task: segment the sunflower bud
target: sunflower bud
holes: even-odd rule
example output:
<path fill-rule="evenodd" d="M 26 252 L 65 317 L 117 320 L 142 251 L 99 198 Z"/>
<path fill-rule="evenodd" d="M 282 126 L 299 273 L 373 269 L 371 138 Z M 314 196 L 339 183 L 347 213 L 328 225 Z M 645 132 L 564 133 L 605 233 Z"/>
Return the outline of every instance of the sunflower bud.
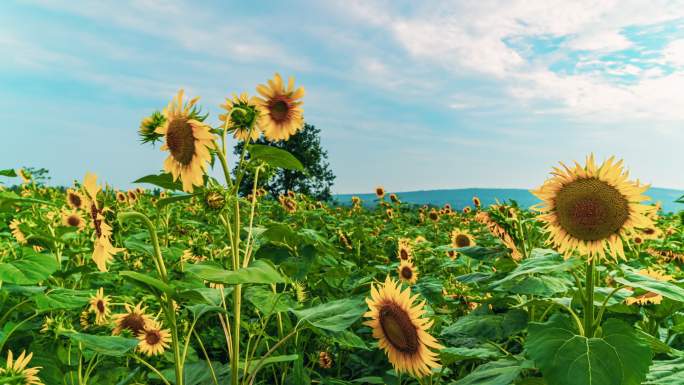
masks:
<path fill-rule="evenodd" d="M 224 195 L 221 191 L 217 190 L 208 190 L 204 196 L 204 203 L 207 208 L 211 210 L 219 210 L 223 208 L 226 203 L 226 199 Z"/>
<path fill-rule="evenodd" d="M 141 138 L 142 143 L 155 143 L 163 137 L 164 135 L 156 132 L 157 129 L 165 123 L 166 119 L 162 113 L 156 110 L 152 115 L 144 118 L 141 122 L 139 129 L 139 134 Z"/>

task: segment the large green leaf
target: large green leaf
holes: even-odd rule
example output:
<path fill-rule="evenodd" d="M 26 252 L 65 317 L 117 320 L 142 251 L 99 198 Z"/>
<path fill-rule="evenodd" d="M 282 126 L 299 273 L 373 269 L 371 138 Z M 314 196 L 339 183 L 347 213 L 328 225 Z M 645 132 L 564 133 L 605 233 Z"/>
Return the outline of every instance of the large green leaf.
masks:
<path fill-rule="evenodd" d="M 502 340 L 524 329 L 527 324 L 528 318 L 527 312 L 521 309 L 512 309 L 504 314 L 479 314 L 473 313 L 459 318 L 452 324 L 442 329 L 441 335 L 449 337 L 468 337 L 477 338 L 483 340 Z"/>
<path fill-rule="evenodd" d="M 488 360 L 496 359 L 502 357 L 502 351 L 491 345 L 483 345 L 474 347 L 448 347 L 444 348 L 439 351 L 441 361 L 443 365 L 449 365 L 457 361 L 477 359 Z"/>
<path fill-rule="evenodd" d="M 625 277 L 616 277 L 615 281 L 627 286 L 638 288 L 659 294 L 667 298 L 677 301 L 684 302 L 684 289 L 670 282 L 662 281 L 657 280 L 648 276 L 639 274 L 631 268 L 627 266 L 621 266 Z"/>
<path fill-rule="evenodd" d="M 35 284 L 48 278 L 58 269 L 58 265 L 54 255 L 50 254 L 42 254 L 34 252 L 28 248 L 24 248 L 24 255 L 18 259 L 2 263 L 0 263 L 0 281 L 22 285 L 26 285 Z"/>
<path fill-rule="evenodd" d="M 522 370 L 527 367 L 526 362 L 518 359 L 510 358 L 512 359 L 504 359 L 484 364 L 478 367 L 472 372 L 460 380 L 450 383 L 450 385 L 511 385 L 519 375 Z"/>
<path fill-rule="evenodd" d="M 167 197 L 168 198 L 159 199 L 156 204 L 158 208 L 161 208 L 167 205 L 185 200 L 187 200 L 193 198 L 193 197 L 199 195 L 197 194 L 184 194 L 182 195 L 178 195 Z"/>
<path fill-rule="evenodd" d="M 71 333 L 67 335 L 72 341 L 83 344 L 85 348 L 89 349 L 97 353 L 109 356 L 123 356 L 137 346 L 139 341 L 133 338 L 128 338 L 117 336 L 104 336 L 79 333 Z"/>
<path fill-rule="evenodd" d="M 227 270 L 216 264 L 208 263 L 196 264 L 187 266 L 187 271 L 206 281 L 231 285 L 240 284 L 265 284 L 282 283 L 286 282 L 286 278 L 279 273 L 271 263 L 261 260 L 255 260 L 249 267 L 240 269 L 236 271 Z"/>
<path fill-rule="evenodd" d="M 245 298 L 257 308 L 262 313 L 265 315 L 289 311 L 287 310 L 296 306 L 296 301 L 287 293 L 274 293 L 269 286 L 250 286 L 245 293 Z"/>
<path fill-rule="evenodd" d="M 290 311 L 295 314 L 300 322 L 304 322 L 312 327 L 337 332 L 343 331 L 353 324 L 368 309 L 361 299 L 340 299 L 310 308 L 299 310 L 290 309 Z"/>
<path fill-rule="evenodd" d="M 248 148 L 251 158 L 260 160 L 274 167 L 299 171 L 304 171 L 304 168 L 300 161 L 287 151 L 282 149 L 266 145 L 252 144 Z"/>
<path fill-rule="evenodd" d="M 663 361 L 654 361 L 647 376 L 646 380 L 642 385 L 665 385 L 684 384 L 684 358 L 676 358 L 678 359 Z"/>
<path fill-rule="evenodd" d="M 169 190 L 178 191 L 182 191 L 182 184 L 180 180 L 173 181 L 173 176 L 169 173 L 163 173 L 157 175 L 153 174 L 145 176 L 134 181 L 133 183 L 145 183 L 150 184 Z"/>
<path fill-rule="evenodd" d="M 603 336 L 588 338 L 577 334 L 570 320 L 566 315 L 554 314 L 547 323 L 531 323 L 528 328 L 529 333 L 525 348 L 543 374 L 548 383 L 556 385 L 639 385 L 645 377 L 651 362 L 651 351 L 647 344 L 640 340 L 629 325 L 619 320 L 609 319 L 602 326 Z"/>
<path fill-rule="evenodd" d="M 38 311 L 81 308 L 87 304 L 92 294 L 91 292 L 68 289 L 56 289 L 48 293 L 41 293 L 34 296 L 34 300 L 36 303 Z"/>
<path fill-rule="evenodd" d="M 497 258 L 506 255 L 508 252 L 506 248 L 492 248 L 477 246 L 473 246 L 469 247 L 459 248 L 452 250 L 457 250 L 458 252 L 467 256 L 474 259 L 493 262 Z"/>
<path fill-rule="evenodd" d="M 150 290 L 155 289 L 161 292 L 171 295 L 174 293 L 173 288 L 168 285 L 162 281 L 158 279 L 145 274 L 140 273 L 132 271 L 122 271 L 118 274 L 123 277 L 133 281 L 138 284 Z"/>
<path fill-rule="evenodd" d="M 571 258 L 566 260 L 558 253 L 552 250 L 544 249 L 533 249 L 529 258 L 524 260 L 511 272 L 504 278 L 491 285 L 497 286 L 521 276 L 535 274 L 557 273 L 574 269 L 582 263 L 578 258 Z"/>

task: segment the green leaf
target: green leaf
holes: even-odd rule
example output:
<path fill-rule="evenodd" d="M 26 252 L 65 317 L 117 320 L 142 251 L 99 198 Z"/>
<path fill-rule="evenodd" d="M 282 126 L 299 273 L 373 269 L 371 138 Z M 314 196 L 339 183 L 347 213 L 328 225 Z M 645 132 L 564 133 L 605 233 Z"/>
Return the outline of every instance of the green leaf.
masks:
<path fill-rule="evenodd" d="M 651 361 L 651 351 L 647 344 L 638 339 L 634 331 L 628 324 L 616 319 L 609 319 L 602 326 L 603 336 L 588 338 L 577 334 L 568 316 L 555 313 L 546 323 L 531 323 L 528 328 L 529 332 L 525 347 L 530 357 L 532 357 L 548 382 L 555 385 L 640 385 L 646 375 Z"/>
<path fill-rule="evenodd" d="M 503 314 L 470 314 L 459 318 L 452 324 L 444 328 L 441 333 L 443 336 L 460 337 L 471 337 L 483 340 L 502 340 L 512 335 L 525 328 L 527 324 L 528 318 L 527 312 L 521 309 L 513 309 Z"/>
<path fill-rule="evenodd" d="M 245 292 L 245 298 L 257 308 L 262 314 L 267 315 L 289 311 L 287 310 L 297 305 L 296 301 L 287 293 L 274 293 L 269 287 L 259 286 L 250 286 Z"/>
<path fill-rule="evenodd" d="M 163 173 L 157 175 L 153 174 L 145 176 L 134 181 L 133 183 L 145 183 L 154 185 L 160 187 L 164 189 L 176 191 L 182 191 L 182 184 L 180 180 L 173 181 L 173 176 L 169 173 Z"/>
<path fill-rule="evenodd" d="M 684 302 L 684 289 L 672 283 L 663 281 L 659 281 L 653 278 L 639 274 L 631 268 L 627 266 L 621 266 L 624 273 L 624 278 L 620 277 L 615 277 L 615 281 L 628 286 L 642 289 L 647 291 L 656 293 L 675 301 Z"/>
<path fill-rule="evenodd" d="M 361 317 L 367 308 L 363 301 L 358 299 L 340 299 L 310 308 L 299 310 L 290 309 L 291 312 L 295 314 L 300 322 L 304 322 L 312 327 L 335 332 L 339 332 L 345 330 Z"/>
<path fill-rule="evenodd" d="M 503 357 L 502 356 L 502 352 L 490 345 L 480 345 L 482 346 L 470 347 L 447 347 L 439 351 L 441 362 L 444 365 L 450 365 L 455 362 L 465 360 L 479 359 L 482 360 L 491 360 Z"/>
<path fill-rule="evenodd" d="M 274 167 L 299 171 L 304 171 L 304 168 L 300 161 L 287 151 L 282 149 L 266 145 L 252 144 L 248 148 L 251 158 L 260 160 Z"/>
<path fill-rule="evenodd" d="M 129 279 L 139 284 L 148 289 L 148 290 L 155 289 L 159 291 L 170 295 L 174 294 L 174 289 L 162 281 L 153 277 L 147 275 L 132 271 L 120 271 L 119 275 Z"/>
<path fill-rule="evenodd" d="M 192 313 L 195 319 L 199 319 L 201 317 L 205 314 L 213 312 L 221 312 L 225 309 L 219 306 L 214 306 L 203 304 L 195 304 L 187 307 Z"/>
<path fill-rule="evenodd" d="M 22 285 L 31 285 L 45 280 L 58 269 L 58 265 L 54 255 L 50 254 L 42 254 L 34 252 L 30 249 L 24 248 L 24 255 L 19 259 L 3 263 L 0 263 L 0 281 Z"/>
<path fill-rule="evenodd" d="M 182 195 L 178 195 L 172 196 L 158 200 L 156 204 L 157 207 L 160 208 L 164 207 L 167 205 L 178 202 L 190 199 L 193 197 L 199 195 L 197 194 L 186 194 Z"/>
<path fill-rule="evenodd" d="M 270 356 L 265 359 L 262 364 L 262 369 L 267 366 L 271 364 L 278 363 L 296 361 L 299 357 L 298 353 L 291 355 L 286 355 Z M 254 371 L 261 360 L 261 358 L 256 358 L 249 361 L 247 372 L 251 374 Z M 240 367 L 244 368 L 244 365 L 241 361 Z"/>
<path fill-rule="evenodd" d="M 467 247 L 454 249 L 460 253 L 477 260 L 489 261 L 493 261 L 497 258 L 506 255 L 509 251 L 505 248 L 492 248 L 477 246 Z"/>
<path fill-rule="evenodd" d="M 647 385 L 663 385 L 684 384 L 684 358 L 678 358 L 673 360 L 659 361 L 654 361 L 647 376 L 646 381 L 642 384 Z"/>
<path fill-rule="evenodd" d="M 16 177 L 18 176 L 15 171 L 14 169 L 4 169 L 0 170 L 0 176 L 12 177 Z"/>
<path fill-rule="evenodd" d="M 122 336 L 103 336 L 78 333 L 69 333 L 68 336 L 72 341 L 83 344 L 85 348 L 86 348 L 102 355 L 119 357 L 123 356 L 137 346 L 139 341 L 137 339 L 121 337 Z"/>
<path fill-rule="evenodd" d="M 11 208 L 15 205 L 22 204 L 42 204 L 46 205 L 55 206 L 55 202 L 36 199 L 30 198 L 22 197 L 11 191 L 0 191 L 0 208 L 6 210 Z"/>
<path fill-rule="evenodd" d="M 37 294 L 34 298 L 38 311 L 65 309 L 72 309 L 84 307 L 88 302 L 92 293 L 87 291 L 81 291 L 69 289 L 56 289 L 48 293 Z"/>
<path fill-rule="evenodd" d="M 512 384 L 522 371 L 524 362 L 516 359 L 503 359 L 501 360 L 487 363 L 477 367 L 476 369 L 465 377 L 457 381 L 451 383 L 451 385 L 508 385 Z"/>
<path fill-rule="evenodd" d="M 279 273 L 271 263 L 261 260 L 256 260 L 248 268 L 242 268 L 237 271 L 231 271 L 223 268 L 216 264 L 207 263 L 188 265 L 186 270 L 200 278 L 210 282 L 232 285 L 241 284 L 265 284 L 282 283 L 286 282 L 286 278 Z"/>
<path fill-rule="evenodd" d="M 571 258 L 566 260 L 558 253 L 552 250 L 544 249 L 533 249 L 529 258 L 525 259 L 511 272 L 504 278 L 491 285 L 497 286 L 521 276 L 535 274 L 541 274 L 554 273 L 572 270 L 581 264 L 580 260 L 576 258 Z"/>

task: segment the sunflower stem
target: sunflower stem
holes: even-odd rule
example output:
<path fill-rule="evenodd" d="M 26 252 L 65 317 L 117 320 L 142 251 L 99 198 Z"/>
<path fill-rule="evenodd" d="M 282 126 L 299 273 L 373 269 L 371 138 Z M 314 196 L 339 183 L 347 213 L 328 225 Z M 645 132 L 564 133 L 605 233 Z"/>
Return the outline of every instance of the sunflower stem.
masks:
<path fill-rule="evenodd" d="M 588 262 L 585 279 L 585 298 L 584 327 L 585 337 L 592 338 L 594 333 L 594 262 L 593 259 Z"/>

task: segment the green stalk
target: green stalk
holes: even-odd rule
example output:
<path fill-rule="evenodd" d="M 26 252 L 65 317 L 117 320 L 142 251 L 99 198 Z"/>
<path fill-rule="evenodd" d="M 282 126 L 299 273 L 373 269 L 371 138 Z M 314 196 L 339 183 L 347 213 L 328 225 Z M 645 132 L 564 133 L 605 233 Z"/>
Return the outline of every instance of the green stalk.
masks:
<path fill-rule="evenodd" d="M 233 346 L 233 354 L 231 362 L 231 385 L 238 385 L 239 375 L 238 369 L 240 356 L 240 329 L 241 307 L 241 285 L 237 284 L 235 287 L 233 293 L 233 313 L 234 321 L 232 338 Z M 240 266 L 239 256 L 240 230 L 240 210 L 239 199 L 236 199 L 236 204 L 234 216 L 235 222 L 235 226 L 233 248 L 233 270 L 237 271 Z"/>
<path fill-rule="evenodd" d="M 592 260 L 588 263 L 585 278 L 585 290 L 584 327 L 585 337 L 589 338 L 593 337 L 594 329 L 594 261 Z"/>

